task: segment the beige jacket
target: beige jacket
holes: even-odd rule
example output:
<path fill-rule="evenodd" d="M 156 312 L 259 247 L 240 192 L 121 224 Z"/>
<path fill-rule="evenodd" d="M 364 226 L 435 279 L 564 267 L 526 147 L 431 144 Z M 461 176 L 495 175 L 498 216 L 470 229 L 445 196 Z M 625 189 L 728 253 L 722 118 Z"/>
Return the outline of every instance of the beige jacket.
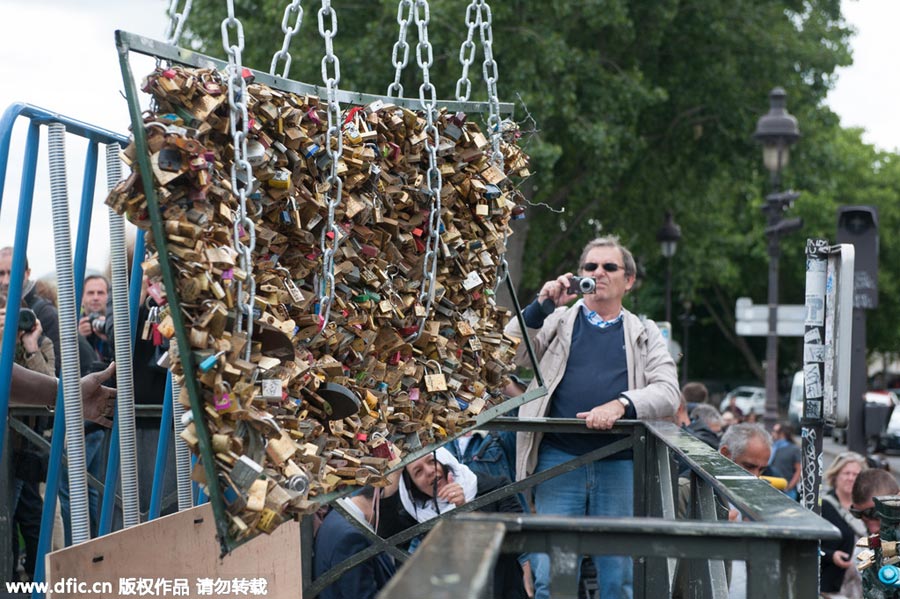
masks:
<path fill-rule="evenodd" d="M 653 420 L 673 417 L 678 407 L 680 394 L 675 363 L 657 326 L 653 321 L 641 319 L 625 309 L 624 322 L 628 376 L 628 396 L 634 405 L 639 420 Z M 579 300 L 571 307 L 560 307 L 544 321 L 542 328 L 528 330 L 547 390 L 546 395 L 519 407 L 519 417 L 545 417 L 549 412 L 551 398 L 565 371 L 570 349 L 573 328 L 583 300 Z M 537 465 L 538 451 L 543 433 L 519 432 L 517 436 L 516 465 L 517 480 L 521 480 L 533 473 Z M 531 367 L 525 343 L 521 342 L 517 349 L 516 364 Z M 511 337 L 522 339 L 518 319 L 512 319 L 504 331 Z M 529 390 L 537 387 L 536 377 L 529 386 Z"/>

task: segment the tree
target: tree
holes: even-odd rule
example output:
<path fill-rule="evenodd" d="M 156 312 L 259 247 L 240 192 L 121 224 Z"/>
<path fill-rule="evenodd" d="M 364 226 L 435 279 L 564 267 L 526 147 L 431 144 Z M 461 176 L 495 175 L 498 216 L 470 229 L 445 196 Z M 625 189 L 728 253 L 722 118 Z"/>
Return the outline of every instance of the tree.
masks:
<path fill-rule="evenodd" d="M 746 295 L 764 301 L 767 263 L 762 207 L 768 184 L 751 134 L 758 116 L 767 109 L 767 92 L 777 84 L 788 89 L 790 111 L 799 117 L 804 137 L 794 151 L 785 181 L 803 193 L 794 210 L 807 221 L 803 232 L 783 243 L 782 302 L 802 302 L 804 236 L 834 237 L 835 207 L 851 198 L 883 204 L 883 227 L 898 216 L 891 201 L 897 169 L 895 156 L 877 152 L 861 143 L 858 132 L 847 132 L 823 103 L 837 67 L 849 64 L 849 31 L 842 19 L 839 0 L 657 0 L 560 0 L 550 3 L 511 0 L 493 3 L 494 54 L 499 65 L 501 100 L 518 102 L 517 119 L 533 114 L 539 130 L 524 139 L 534 167 L 529 184 L 535 204 L 524 223 L 516 223 L 517 235 L 525 240 L 519 287 L 519 297 L 529 297 L 545 279 L 575 268 L 580 248 L 598 232 L 618 233 L 651 274 L 632 296 L 632 305 L 651 316 L 661 316 L 662 260 L 654 237 L 665 209 L 674 210 L 684 236 L 675 259 L 675 296 L 696 306 L 692 375 L 762 378 L 762 343 L 734 336 L 734 299 Z M 397 2 L 382 0 L 335 5 L 339 27 L 334 49 L 341 62 L 341 88 L 381 93 L 394 78 L 391 50 L 397 30 Z M 431 73 L 440 97 L 451 97 L 459 73 L 458 46 L 465 37 L 465 0 L 431 0 L 429 36 L 435 51 Z M 245 63 L 265 71 L 283 39 L 279 27 L 286 2 L 237 0 L 234 8 L 246 31 Z M 292 44 L 292 78 L 318 84 L 323 45 L 314 28 L 317 5 L 307 5 L 304 25 Z M 225 10 L 212 0 L 195 0 L 188 28 L 191 43 L 200 51 L 224 57 L 219 30 Z M 872 347 L 897 347 L 896 303 L 882 292 L 882 308 L 870 318 Z M 401 79 L 409 95 L 415 95 L 421 76 L 415 63 L 416 27 L 409 27 L 410 63 Z M 481 60 L 472 67 L 474 100 L 486 97 L 476 78 Z M 887 259 L 895 250 L 883 235 L 882 255 Z M 783 361 L 785 371 L 796 366 L 796 350 Z M 882 291 L 892 288 L 895 277 L 882 276 Z M 783 350 L 797 345 L 789 339 Z"/>

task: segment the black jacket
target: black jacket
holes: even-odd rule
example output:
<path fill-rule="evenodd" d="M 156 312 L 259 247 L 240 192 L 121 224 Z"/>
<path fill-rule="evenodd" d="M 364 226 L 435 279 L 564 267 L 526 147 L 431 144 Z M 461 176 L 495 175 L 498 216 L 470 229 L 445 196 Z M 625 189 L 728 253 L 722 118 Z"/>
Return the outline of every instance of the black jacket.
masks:
<path fill-rule="evenodd" d="M 58 378 L 61 372 L 61 349 L 59 335 L 59 319 L 57 309 L 51 302 L 37 294 L 36 289 L 33 284 L 23 298 L 26 305 L 33 311 L 40 322 L 44 335 L 52 341 L 55 360 L 55 373 Z M 78 334 L 80 370 L 80 375 L 83 376 L 93 371 L 94 353 L 88 342 Z"/>
<path fill-rule="evenodd" d="M 823 498 L 822 505 L 822 517 L 836 527 L 841 532 L 841 540 L 821 541 L 821 550 L 823 554 L 821 558 L 821 570 L 820 591 L 825 592 L 837 592 L 841 588 L 846 570 L 835 565 L 833 559 L 834 551 L 843 551 L 852 556 L 856 539 L 856 534 L 840 512 L 828 501 Z M 835 494 L 833 490 L 828 494 L 839 504 Z M 855 567 L 851 562 L 851 567 Z"/>
<path fill-rule="evenodd" d="M 515 554 L 501 554 L 495 566 L 493 596 L 498 599 L 523 599 L 527 597 L 524 587 L 523 572 Z M 406 511 L 401 502 L 399 492 L 382 500 L 381 513 L 378 534 L 384 538 L 390 537 L 418 523 Z M 509 484 L 509 478 L 492 476 L 476 472 L 477 482 L 476 498 Z M 495 513 L 522 513 L 522 508 L 516 496 L 512 494 L 482 508 L 480 512 Z M 465 547 L 461 546 L 453 549 L 465 552 Z"/>
<path fill-rule="evenodd" d="M 314 560 L 314 578 L 317 578 L 346 559 L 370 546 L 371 542 L 336 510 L 332 510 L 325 518 L 316 536 Z M 318 597 L 322 599 L 373 599 L 395 573 L 395 566 L 392 559 L 383 552 L 346 572 L 334 583 L 325 588 Z"/>

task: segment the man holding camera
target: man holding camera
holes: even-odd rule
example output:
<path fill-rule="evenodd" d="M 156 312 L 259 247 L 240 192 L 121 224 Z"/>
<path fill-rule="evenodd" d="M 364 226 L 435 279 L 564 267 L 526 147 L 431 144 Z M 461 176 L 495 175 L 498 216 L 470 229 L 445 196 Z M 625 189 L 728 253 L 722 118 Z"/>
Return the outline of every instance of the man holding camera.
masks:
<path fill-rule="evenodd" d="M 114 358 L 111 346 L 105 332 L 107 303 L 109 295 L 109 284 L 105 277 L 98 275 L 88 275 L 84 281 L 82 300 L 82 316 L 79 321 L 78 330 L 80 335 L 86 339 L 95 353 L 95 361 L 102 362 L 104 369 Z M 103 370 L 99 367 L 94 369 Z"/>
<path fill-rule="evenodd" d="M 22 294 L 23 300 L 26 306 L 33 311 L 43 330 L 43 334 L 49 338 L 53 344 L 56 368 L 55 374 L 58 375 L 61 365 L 59 335 L 59 321 L 57 308 L 49 301 L 37 294 L 34 281 L 30 279 L 31 273 L 26 256 L 25 263 L 25 270 Z M 9 285 L 12 265 L 13 247 L 5 247 L 0 250 L 0 289 L 6 290 Z"/>
<path fill-rule="evenodd" d="M 110 344 L 104 332 L 109 286 L 106 278 L 100 275 L 88 275 L 84 281 L 82 296 L 82 316 L 78 322 L 79 346 L 90 346 L 89 360 L 85 360 L 85 352 L 81 351 L 82 373 L 103 371 L 114 359 Z M 96 422 L 85 419 L 84 424 L 85 456 L 87 472 L 100 481 L 104 480 L 108 440 L 107 428 Z M 71 544 L 71 531 L 69 493 L 67 481 L 63 480 L 60 490 L 60 505 L 63 516 L 66 545 Z M 100 493 L 93 487 L 88 488 L 91 537 L 96 537 L 99 531 Z M 110 384 L 115 385 L 114 379 Z"/>
<path fill-rule="evenodd" d="M 614 237 L 601 237 L 586 244 L 579 262 L 579 278 L 567 273 L 544 283 L 536 300 L 524 309 L 523 318 L 543 374 L 547 395 L 520 407 L 519 417 L 583 418 L 588 429 L 610 430 L 619 419 L 653 419 L 673 417 L 679 405 L 679 390 L 676 367 L 657 326 L 623 309 L 622 300 L 635 282 L 636 266 L 631 253 Z M 534 487 L 535 510 L 541 514 L 627 517 L 633 514 L 633 472 L 632 453 L 629 449 L 561 475 Z M 517 479 L 522 479 L 534 473 L 544 471 L 618 441 L 623 436 L 521 432 L 517 436 Z M 602 598 L 632 597 L 633 564 L 628 556 L 593 556 Z M 531 555 L 535 579 L 535 598 L 549 598 L 550 560 L 546 554 Z M 517 347 L 517 364 L 530 365 L 524 342 Z M 522 333 L 516 319 L 507 326 L 506 334 L 521 339 Z M 566 304 L 582 295 L 571 307 Z"/>

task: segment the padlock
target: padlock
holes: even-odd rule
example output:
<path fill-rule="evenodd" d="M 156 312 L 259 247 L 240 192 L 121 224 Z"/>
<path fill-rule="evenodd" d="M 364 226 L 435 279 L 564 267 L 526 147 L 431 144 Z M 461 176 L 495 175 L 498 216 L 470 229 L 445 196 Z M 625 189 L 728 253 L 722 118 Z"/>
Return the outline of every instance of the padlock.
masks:
<path fill-rule="evenodd" d="M 423 114 L 377 102 L 342 115 L 344 147 L 336 165 L 345 192 L 328 228 L 330 191 L 324 106 L 316 97 L 290 94 L 253 83 L 246 88 L 250 113 L 248 158 L 252 155 L 254 184 L 240 168 L 238 185 L 247 188 L 247 214 L 257 234 L 249 271 L 242 269 L 234 237 L 249 245 L 252 231 L 240 220 L 230 174 L 233 152 L 227 144 L 229 120 L 221 106 L 225 99 L 215 71 L 174 66 L 166 77 L 160 67 L 147 88 L 167 113 L 146 115 L 153 173 L 173 260 L 179 272 L 177 289 L 199 366 L 196 371 L 207 403 L 203 411 L 216 442 L 218 466 L 241 473 L 240 457 L 249 457 L 269 477 L 260 512 L 228 502 L 235 534 L 265 532 L 299 510 L 312 510 L 312 501 L 285 501 L 290 478 L 305 473 L 312 498 L 345 484 L 374 484 L 384 478 L 363 468 L 365 458 L 379 471 L 403 457 L 399 449 L 382 458 L 350 454 L 353 447 L 375 454 L 391 435 L 405 451 L 451 434 L 492 402 L 516 346 L 501 333 L 511 313 L 495 304 L 492 295 L 509 225 L 523 201 L 508 177 L 527 175 L 527 158 L 513 144 L 515 128 L 504 129 L 502 168 L 489 164 L 489 140 L 464 114 L 439 114 L 438 168 L 443 178 L 441 219 L 431 223 L 430 208 L 417 197 L 428 181 L 428 141 Z M 236 333 L 229 321 L 242 303 L 253 306 L 247 317 L 267 321 L 287 340 L 284 356 L 269 355 L 260 339 Z M 146 228 L 150 221 L 138 176 L 110 193 L 109 204 Z M 323 257 L 321 235 L 326 245 L 335 248 L 329 327 L 323 327 L 322 306 L 317 306 Z M 430 311 L 418 298 L 423 290 L 422 259 L 434 248 L 439 255 Z M 158 316 L 141 334 L 162 343 L 170 324 Z M 164 148 L 180 152 L 178 171 L 160 169 L 159 154 Z M 158 263 L 146 271 L 161 306 L 165 303 Z M 197 448 L 196 430 L 187 428 L 185 438 Z M 437 225 L 440 238 L 433 248 L 430 227 Z M 136 150 L 124 151 L 129 164 L 135 164 Z M 249 297 L 249 278 L 255 279 L 256 297 Z M 344 391 L 329 397 L 331 383 Z M 453 393 L 434 402 L 433 393 Z M 255 331 L 268 327 L 258 320 Z"/>
<path fill-rule="evenodd" d="M 277 169 L 274 174 L 274 175 L 268 182 L 269 188 L 280 189 L 289 189 L 291 182 L 291 173 L 286 169 Z"/>
<path fill-rule="evenodd" d="M 445 377 L 438 362 L 434 360 L 430 360 L 426 362 L 426 366 L 432 366 L 437 370 L 436 374 L 426 374 L 424 378 L 426 389 L 431 393 L 447 391 L 447 385 Z"/>
<path fill-rule="evenodd" d="M 202 360 L 197 368 L 203 373 L 210 371 L 218 362 L 219 358 L 227 352 L 224 351 L 219 351 L 214 354 L 207 357 Z"/>
<path fill-rule="evenodd" d="M 157 161 L 159 168 L 165 171 L 172 172 L 180 172 L 182 168 L 182 154 L 177 148 L 164 148 L 159 152 Z"/>
<path fill-rule="evenodd" d="M 262 466 L 257 463 L 247 456 L 242 454 L 235 463 L 230 472 L 230 477 L 237 487 L 242 490 L 249 489 L 253 482 L 259 478 L 262 474 L 263 470 Z"/>

